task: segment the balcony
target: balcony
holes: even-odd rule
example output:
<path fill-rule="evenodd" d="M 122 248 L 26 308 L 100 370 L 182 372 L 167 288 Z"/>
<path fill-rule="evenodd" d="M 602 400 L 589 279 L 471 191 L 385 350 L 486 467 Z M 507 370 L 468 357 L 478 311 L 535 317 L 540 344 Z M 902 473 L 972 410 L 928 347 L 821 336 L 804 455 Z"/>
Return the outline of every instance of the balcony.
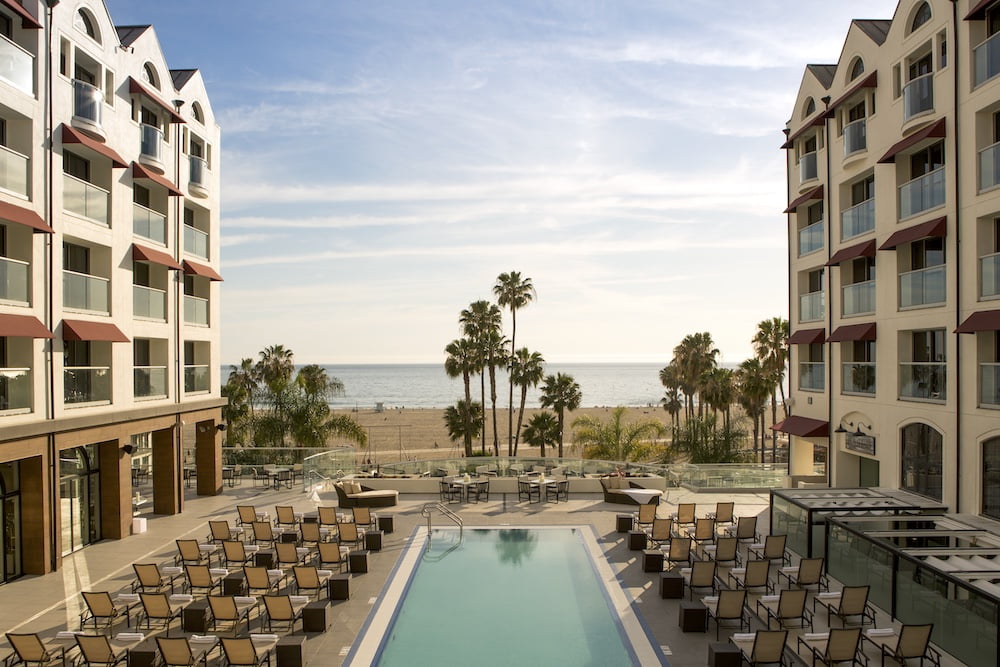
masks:
<path fill-rule="evenodd" d="M 844 156 L 847 157 L 859 151 L 866 149 L 866 118 L 861 118 L 844 126 L 843 130 L 844 142 Z"/>
<path fill-rule="evenodd" d="M 903 89 L 904 109 L 904 122 L 920 114 L 931 111 L 934 107 L 933 94 L 933 73 L 928 73 L 913 79 L 907 83 Z"/>
<path fill-rule="evenodd" d="M 0 34 L 0 78 L 12 86 L 28 95 L 34 95 L 34 80 L 35 60 L 34 56 L 4 36 Z"/>
<path fill-rule="evenodd" d="M 975 86 L 978 86 L 1000 73 L 1000 32 L 993 35 L 977 46 L 973 49 L 975 68 Z"/>
<path fill-rule="evenodd" d="M 133 285 L 133 318 L 153 319 L 160 321 L 166 321 L 166 291 L 140 285 Z"/>
<path fill-rule="evenodd" d="M 817 161 L 817 154 L 816 151 L 802 155 L 799 164 L 800 178 L 800 182 L 804 183 L 818 178 Z"/>
<path fill-rule="evenodd" d="M 944 303 L 945 299 L 946 273 L 944 265 L 941 265 L 903 273 L 899 275 L 900 309 Z"/>
<path fill-rule="evenodd" d="M 110 193 L 106 190 L 68 174 L 63 174 L 63 204 L 64 210 L 86 218 L 97 223 L 107 226 L 109 225 L 109 207 Z"/>
<path fill-rule="evenodd" d="M 167 370 L 166 366 L 136 366 L 134 369 L 134 382 L 133 389 L 135 398 L 162 398 L 167 396 Z"/>
<path fill-rule="evenodd" d="M 109 314 L 109 303 L 110 281 L 106 278 L 63 270 L 63 307 L 96 312 Z"/>
<path fill-rule="evenodd" d="M 799 367 L 799 388 L 803 390 L 813 390 L 820 391 L 824 390 L 825 384 L 825 362 L 800 362 Z"/>
<path fill-rule="evenodd" d="M 208 299 L 188 295 L 184 295 L 184 323 L 207 326 L 209 325 L 208 309 Z"/>
<path fill-rule="evenodd" d="M 820 320 L 824 319 L 825 300 L 823 291 L 804 294 L 800 296 L 799 319 L 800 322 L 807 322 Z"/>
<path fill-rule="evenodd" d="M 206 259 L 209 259 L 209 235 L 205 232 L 189 225 L 184 225 L 184 249 L 185 253 Z"/>
<path fill-rule="evenodd" d="M 101 403 L 111 403 L 111 367 L 69 367 L 64 369 L 64 402 L 68 405 L 75 405 Z"/>
<path fill-rule="evenodd" d="M 875 395 L 876 364 L 872 362 L 844 362 L 842 366 L 842 393 L 849 394 Z"/>
<path fill-rule="evenodd" d="M 29 285 L 30 263 L 5 257 L 0 257 L 0 300 L 14 302 L 27 305 L 29 301 Z"/>
<path fill-rule="evenodd" d="M 983 256 L 980 260 L 980 298 L 985 298 L 994 297 L 1000 295 L 1000 252 Z"/>
<path fill-rule="evenodd" d="M 902 220 L 945 204 L 945 170 L 943 166 L 939 168 L 899 186 L 900 208 L 899 220 Z"/>
<path fill-rule="evenodd" d="M 184 370 L 184 389 L 185 393 L 191 393 L 208 392 L 210 389 L 210 367 L 207 365 L 185 365 Z"/>
<path fill-rule="evenodd" d="M 0 368 L 0 412 L 9 413 L 23 413 L 32 411 L 32 373 L 30 368 Z"/>
<path fill-rule="evenodd" d="M 81 80 L 73 79 L 74 95 L 74 114 L 71 122 L 73 126 L 90 132 L 104 138 L 105 134 L 102 126 L 103 92 L 93 85 Z"/>
<path fill-rule="evenodd" d="M 1000 184 L 1000 141 L 984 149 L 979 152 L 979 190 L 982 191 L 990 189 Z"/>
<path fill-rule="evenodd" d="M 164 169 L 163 132 L 157 127 L 143 123 L 144 124 L 140 124 L 141 134 L 141 142 L 140 147 L 139 162 L 152 168 L 162 174 Z"/>
<path fill-rule="evenodd" d="M 930 362 L 899 362 L 900 399 L 921 399 L 942 401 L 946 400 L 946 364 Z"/>
<path fill-rule="evenodd" d="M 205 199 L 208 195 L 208 165 L 206 159 L 192 155 L 190 159 L 189 188 L 192 195 Z"/>
<path fill-rule="evenodd" d="M 822 220 L 799 230 L 799 257 L 803 256 L 822 249 L 824 246 L 824 224 Z"/>
<path fill-rule="evenodd" d="M 133 203 L 133 231 L 134 235 L 149 239 L 164 245 L 166 245 L 167 237 L 166 232 L 167 228 L 166 217 L 165 215 L 136 203 Z"/>
<path fill-rule="evenodd" d="M 847 317 L 857 315 L 875 313 L 875 280 L 870 280 L 842 286 L 842 316 Z"/>
<path fill-rule="evenodd" d="M 873 230 L 875 226 L 875 203 L 874 198 L 870 198 L 841 212 L 841 241 L 847 240 Z"/>
<path fill-rule="evenodd" d="M 28 197 L 29 189 L 30 159 L 26 156 L 4 146 L 0 146 L 0 188 L 23 197 Z"/>

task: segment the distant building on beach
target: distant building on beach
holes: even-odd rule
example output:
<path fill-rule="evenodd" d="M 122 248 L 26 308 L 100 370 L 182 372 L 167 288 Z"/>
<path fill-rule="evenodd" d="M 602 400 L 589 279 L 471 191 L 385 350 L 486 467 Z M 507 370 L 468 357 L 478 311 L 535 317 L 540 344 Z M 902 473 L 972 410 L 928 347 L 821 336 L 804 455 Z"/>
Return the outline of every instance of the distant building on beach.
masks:
<path fill-rule="evenodd" d="M 59 568 L 62 557 L 97 540 L 121 538 L 143 525 L 132 520 L 137 507 L 168 515 L 182 511 L 184 466 L 197 467 L 197 492 L 210 495 L 221 489 L 219 338 L 219 293 L 220 135 L 200 72 L 194 69 L 169 70 L 152 26 L 114 26 L 102 1 L 1 0 L 0 11 L 0 343 L 0 584 L 22 574 L 39 574 Z"/>

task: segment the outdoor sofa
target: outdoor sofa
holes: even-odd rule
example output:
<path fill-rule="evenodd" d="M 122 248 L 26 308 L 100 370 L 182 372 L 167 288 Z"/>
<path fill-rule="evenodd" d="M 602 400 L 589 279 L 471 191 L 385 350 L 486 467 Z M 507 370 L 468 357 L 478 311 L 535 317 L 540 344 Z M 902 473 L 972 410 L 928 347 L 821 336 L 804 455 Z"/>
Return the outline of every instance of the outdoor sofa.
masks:
<path fill-rule="evenodd" d="M 626 478 L 615 475 L 600 477 L 600 481 L 604 495 L 604 501 L 610 503 L 634 505 L 638 505 L 641 503 L 623 492 L 625 489 L 639 489 L 644 487 Z"/>
<path fill-rule="evenodd" d="M 363 507 L 386 507 L 395 506 L 398 501 L 398 491 L 390 489 L 382 490 L 376 490 L 353 481 L 346 480 L 333 484 L 338 496 L 338 504 L 340 508 Z"/>

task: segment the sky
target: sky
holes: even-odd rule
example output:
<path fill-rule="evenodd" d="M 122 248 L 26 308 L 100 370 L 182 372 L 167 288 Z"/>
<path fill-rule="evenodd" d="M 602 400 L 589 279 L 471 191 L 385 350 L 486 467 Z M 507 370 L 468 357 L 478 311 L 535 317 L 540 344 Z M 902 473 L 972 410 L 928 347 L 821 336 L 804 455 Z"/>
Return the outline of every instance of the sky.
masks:
<path fill-rule="evenodd" d="M 688 333 L 709 331 L 727 364 L 752 356 L 751 339 L 760 320 L 788 314 L 784 153 L 779 147 L 807 63 L 836 63 L 852 18 L 892 18 L 895 0 L 691 0 L 494 0 L 298 0 L 290 4 L 259 0 L 105 0 L 115 24 L 153 24 L 169 67 L 201 69 L 222 134 L 221 304 L 222 363 L 235 363 L 275 343 L 292 349 L 297 363 L 439 363 L 446 344 L 460 335 L 459 312 L 478 299 L 493 299 L 492 288 L 501 272 L 518 271 L 534 283 L 538 299 L 517 313 L 517 344 L 539 352 L 550 362 L 669 362 L 674 346 Z"/>

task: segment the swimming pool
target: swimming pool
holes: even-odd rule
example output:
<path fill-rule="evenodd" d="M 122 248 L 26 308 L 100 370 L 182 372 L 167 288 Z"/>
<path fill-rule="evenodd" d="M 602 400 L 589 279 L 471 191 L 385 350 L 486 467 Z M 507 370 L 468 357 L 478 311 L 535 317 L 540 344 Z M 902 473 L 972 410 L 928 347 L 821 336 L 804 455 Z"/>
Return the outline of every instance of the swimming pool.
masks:
<path fill-rule="evenodd" d="M 435 528 L 428 539 L 427 528 L 418 528 L 344 665 L 475 665 L 547 664 L 604 666 L 666 664 L 636 615 L 598 545 L 595 532 L 591 526 L 524 527 L 520 528 Z"/>

